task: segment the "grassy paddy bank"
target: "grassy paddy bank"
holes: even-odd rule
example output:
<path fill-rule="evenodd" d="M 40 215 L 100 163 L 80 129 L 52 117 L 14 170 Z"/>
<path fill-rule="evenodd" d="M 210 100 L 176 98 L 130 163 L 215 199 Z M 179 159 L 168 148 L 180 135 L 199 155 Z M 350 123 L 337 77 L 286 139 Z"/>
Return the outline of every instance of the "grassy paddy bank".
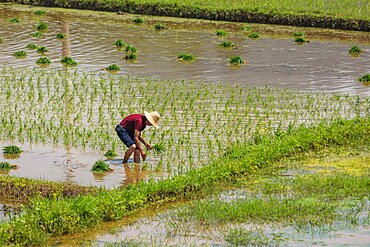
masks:
<path fill-rule="evenodd" d="M 312 2 L 287 0 L 283 1 L 226 1 L 222 0 L 214 1 L 185 1 L 171 0 L 167 1 L 151 0 L 115 1 L 97 1 L 93 2 L 88 0 L 75 1 L 31 0 L 20 0 L 16 3 L 53 7 L 84 9 L 107 11 L 124 12 L 139 14 L 195 18 L 214 20 L 246 22 L 302 26 L 340 29 L 364 31 L 369 31 L 369 21 L 370 5 L 368 2 L 361 0 L 352 1 L 348 0 L 342 1 L 327 1 L 321 0 Z"/>
<path fill-rule="evenodd" d="M 103 191 L 95 196 L 78 196 L 74 198 L 35 198 L 29 206 L 24 209 L 24 213 L 12 219 L 8 222 L 3 222 L 0 227 L 0 244 L 43 245 L 48 237 L 82 231 L 102 222 L 120 219 L 138 209 L 165 202 L 187 199 L 214 193 L 216 187 L 236 182 L 241 178 L 247 177 L 261 169 L 273 166 L 285 158 L 312 151 L 318 152 L 329 146 L 369 146 L 370 121 L 368 117 L 349 120 L 337 120 L 330 124 L 322 123 L 315 127 L 303 126 L 296 128 L 291 127 L 288 131 L 272 134 L 261 135 L 248 143 L 238 144 L 228 149 L 222 158 L 216 160 L 210 164 L 199 169 L 191 170 L 182 175 L 175 176 L 171 179 L 155 182 L 141 183 L 129 186 L 124 189 L 117 189 L 109 191 Z M 355 191 L 352 186 L 347 190 L 362 196 L 367 187 L 368 181 L 366 180 L 353 183 L 358 188 L 365 184 L 364 189 Z M 307 205 L 312 202 L 318 205 L 323 202 L 314 200 L 308 200 Z M 292 202 L 302 208 L 302 201 Z M 289 209 L 295 211 L 294 207 Z"/>

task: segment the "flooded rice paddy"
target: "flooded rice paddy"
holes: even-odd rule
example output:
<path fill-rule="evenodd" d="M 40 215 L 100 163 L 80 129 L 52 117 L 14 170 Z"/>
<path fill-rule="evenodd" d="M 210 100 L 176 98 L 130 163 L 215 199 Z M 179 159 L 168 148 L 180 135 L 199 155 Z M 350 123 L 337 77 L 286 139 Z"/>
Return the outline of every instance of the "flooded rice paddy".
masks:
<path fill-rule="evenodd" d="M 62 181 L 73 181 L 85 185 L 99 185 L 111 188 L 127 184 L 127 174 L 132 169 L 133 181 L 163 178 L 200 166 L 219 156 L 229 144 L 250 139 L 252 135 L 283 129 L 290 125 L 316 123 L 324 118 L 363 116 L 369 114 L 369 89 L 356 80 L 368 71 L 369 59 L 369 43 L 359 42 L 365 52 L 356 58 L 348 54 L 348 50 L 354 43 L 344 39 L 327 39 L 307 37 L 311 41 L 302 45 L 295 44 L 292 33 L 276 36 L 261 33 L 261 39 L 252 40 L 240 29 L 226 29 L 228 36 L 220 39 L 215 34 L 216 28 L 208 26 L 178 26 L 173 21 L 163 30 L 154 30 L 154 21 L 138 25 L 126 20 L 122 22 L 94 16 L 80 17 L 60 12 L 38 16 L 30 12 L 18 11 L 2 6 L 0 10 L 1 37 L 4 41 L 0 44 L 1 88 L 1 146 L 17 143 L 26 151 L 17 160 L 2 159 L 18 165 L 18 169 L 9 171 L 11 175 Z M 144 137 L 153 144 L 162 143 L 167 151 L 161 155 L 148 154 L 148 160 L 139 169 L 133 164 L 125 168 L 119 163 L 125 149 L 114 132 L 114 127 L 126 114 L 155 110 L 162 114 L 161 128 L 157 131 L 151 129 L 144 131 Z M 102 155 L 109 149 L 115 149 L 119 155 L 115 160 L 109 161 L 114 171 L 102 176 L 93 175 L 90 170 L 96 160 L 106 158 Z M 118 38 L 138 48 L 138 58 L 131 62 L 123 60 L 124 52 L 115 48 L 114 43 Z M 177 55 L 183 52 L 192 53 L 198 58 L 192 63 L 184 63 L 176 60 Z M 77 67 L 65 69 L 59 61 L 64 56 L 72 56 L 78 63 Z M 227 64 L 231 55 L 241 55 L 248 63 L 236 67 Z M 47 23 L 48 29 L 39 39 L 31 36 L 40 22 Z M 49 49 L 44 55 L 25 48 L 30 43 Z M 34 61 L 45 56 L 53 62 L 46 68 L 40 68 Z M 111 64 L 117 64 L 122 70 L 112 76 L 103 69 Z M 232 49 L 225 49 L 218 46 L 223 39 L 233 41 L 237 46 Z M 12 55 L 19 50 L 27 51 L 26 59 L 17 59 Z M 55 38 L 58 33 L 67 34 L 67 39 L 59 40 Z M 10 18 L 19 18 L 18 24 L 10 22 Z"/>

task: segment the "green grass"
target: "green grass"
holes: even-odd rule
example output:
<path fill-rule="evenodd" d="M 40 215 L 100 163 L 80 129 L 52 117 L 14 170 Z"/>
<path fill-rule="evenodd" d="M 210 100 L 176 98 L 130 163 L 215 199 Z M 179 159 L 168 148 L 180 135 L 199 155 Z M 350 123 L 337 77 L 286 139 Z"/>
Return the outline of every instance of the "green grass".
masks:
<path fill-rule="evenodd" d="M 4 245 L 12 244 L 35 245 L 44 243 L 47 236 L 57 236 L 63 234 L 77 232 L 100 223 L 100 222 L 119 219 L 131 212 L 155 203 L 166 201 L 174 201 L 214 192 L 216 184 L 225 183 L 253 174 L 256 168 L 265 168 L 271 166 L 276 162 L 287 157 L 310 151 L 317 151 L 332 145 L 350 145 L 354 143 L 358 145 L 370 145 L 368 135 L 370 128 L 370 118 L 345 121 L 338 120 L 329 125 L 324 123 L 313 127 L 306 127 L 292 128 L 287 131 L 276 136 L 268 135 L 260 136 L 258 142 L 242 143 L 230 147 L 223 157 L 202 168 L 191 170 L 182 175 L 175 176 L 170 179 L 156 182 L 141 183 L 129 186 L 124 189 L 116 189 L 109 191 L 103 191 L 95 196 L 79 196 L 71 199 L 61 198 L 49 199 L 39 198 L 34 200 L 24 211 L 20 216 L 0 225 L 0 243 Z M 329 220 L 334 216 L 331 205 L 313 197 L 308 199 L 300 198 L 287 198 L 281 201 L 270 197 L 266 200 L 256 199 L 249 202 L 247 207 L 252 207 L 258 215 L 267 217 L 267 221 L 276 221 L 283 218 L 293 218 L 287 213 L 293 210 L 302 211 L 305 215 L 309 215 L 321 222 L 318 216 L 325 215 L 325 220 Z M 237 219 L 246 215 L 251 219 L 257 219 L 256 215 L 252 214 L 234 215 L 225 207 L 223 211 L 218 207 L 215 211 L 226 212 L 225 216 Z M 266 215 L 262 206 L 275 213 L 270 216 Z M 296 214 L 299 219 L 306 220 L 305 216 Z M 281 205 L 282 209 L 272 206 L 271 204 Z M 236 207 L 245 207 L 236 203 Z M 281 204 L 284 200 L 290 203 Z"/>

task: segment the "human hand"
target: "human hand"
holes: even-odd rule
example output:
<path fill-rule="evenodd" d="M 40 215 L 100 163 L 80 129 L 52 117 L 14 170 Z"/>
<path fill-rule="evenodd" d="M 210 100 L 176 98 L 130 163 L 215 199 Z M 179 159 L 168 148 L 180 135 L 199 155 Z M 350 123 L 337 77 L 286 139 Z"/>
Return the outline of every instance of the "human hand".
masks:
<path fill-rule="evenodd" d="M 153 147 L 149 144 L 144 145 L 146 146 L 147 150 L 151 150 L 152 148 Z"/>

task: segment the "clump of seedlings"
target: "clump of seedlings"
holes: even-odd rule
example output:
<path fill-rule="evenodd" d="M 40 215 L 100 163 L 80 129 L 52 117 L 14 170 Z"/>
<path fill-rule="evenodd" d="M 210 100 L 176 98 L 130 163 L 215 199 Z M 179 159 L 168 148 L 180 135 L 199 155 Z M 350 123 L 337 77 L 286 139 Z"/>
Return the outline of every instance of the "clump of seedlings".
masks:
<path fill-rule="evenodd" d="M 194 55 L 186 53 L 182 53 L 177 56 L 177 60 L 182 61 L 193 61 L 197 58 Z"/>
<path fill-rule="evenodd" d="M 2 148 L 4 156 L 5 155 L 12 155 L 19 156 L 23 151 L 22 149 L 15 145 L 8 145 L 10 146 L 5 146 Z"/>
<path fill-rule="evenodd" d="M 112 72 L 116 72 L 120 70 L 120 67 L 115 64 L 111 64 L 113 65 L 109 65 L 106 69 L 108 71 Z"/>
<path fill-rule="evenodd" d="M 240 65 L 245 63 L 245 61 L 239 56 L 233 56 L 229 59 L 229 63 L 233 65 Z"/>
<path fill-rule="evenodd" d="M 15 56 L 17 58 L 24 58 L 28 55 L 27 54 L 26 52 L 21 50 L 22 51 L 17 51 L 12 55 Z"/>
<path fill-rule="evenodd" d="M 48 49 L 44 46 L 39 46 L 41 47 L 37 47 L 37 52 L 41 54 L 48 52 Z"/>
<path fill-rule="evenodd" d="M 364 75 L 358 79 L 361 83 L 367 86 L 370 85 L 370 74 L 366 74 Z"/>
<path fill-rule="evenodd" d="M 355 45 L 351 47 L 348 51 L 351 55 L 358 55 L 364 51 L 359 47 Z"/>
<path fill-rule="evenodd" d="M 223 37 L 228 35 L 228 33 L 224 30 L 220 30 L 222 29 L 218 30 L 217 30 L 215 34 L 219 37 Z"/>
<path fill-rule="evenodd" d="M 95 162 L 91 170 L 92 172 L 99 173 L 103 173 L 113 171 L 109 166 L 109 165 L 102 160 L 99 160 Z"/>
<path fill-rule="evenodd" d="M 29 44 L 25 47 L 32 50 L 35 50 L 39 47 L 37 45 L 30 43 L 32 44 Z"/>
<path fill-rule="evenodd" d="M 38 31 L 44 31 L 42 32 L 47 31 L 48 27 L 49 26 L 45 23 L 42 22 L 38 24 L 36 28 Z"/>
<path fill-rule="evenodd" d="M 72 57 L 66 56 L 67 57 L 63 57 L 60 62 L 64 65 L 67 66 L 76 66 L 78 64 Z"/>
<path fill-rule="evenodd" d="M 240 28 L 242 31 L 250 32 L 253 31 L 253 27 L 249 26 L 244 26 Z"/>
<path fill-rule="evenodd" d="M 139 17 L 135 18 L 133 20 L 134 23 L 139 24 L 143 23 L 144 22 L 143 18 Z"/>
<path fill-rule="evenodd" d="M 222 42 L 221 42 L 220 46 L 224 48 L 230 48 L 235 47 L 235 43 L 234 43 L 231 41 L 224 41 Z"/>
<path fill-rule="evenodd" d="M 161 23 L 157 23 L 154 25 L 154 29 L 157 30 L 161 30 L 165 29 L 165 25 Z"/>
<path fill-rule="evenodd" d="M 46 11 L 42 10 L 35 10 L 37 11 L 33 12 L 35 15 L 45 15 L 46 13 Z"/>
<path fill-rule="evenodd" d="M 106 158 L 111 159 L 112 159 L 118 156 L 118 154 L 113 150 L 108 150 L 104 155 Z"/>
<path fill-rule="evenodd" d="M 127 45 L 122 39 L 118 39 L 114 44 L 117 48 L 121 48 L 126 46 Z"/>
<path fill-rule="evenodd" d="M 58 33 L 56 36 L 57 39 L 64 39 L 68 36 L 66 34 L 62 33 Z"/>
<path fill-rule="evenodd" d="M 248 37 L 252 39 L 259 39 L 260 37 L 261 36 L 257 33 L 253 32 L 249 34 Z"/>
<path fill-rule="evenodd" d="M 31 36 L 39 38 L 43 36 L 43 34 L 41 32 L 37 31 L 38 32 L 31 33 Z"/>
<path fill-rule="evenodd" d="M 165 149 L 164 145 L 160 144 L 156 144 L 152 146 L 152 148 L 154 152 L 154 153 L 159 154 L 163 153 L 164 151 L 165 153 Z"/>
<path fill-rule="evenodd" d="M 52 62 L 46 57 L 43 57 L 39 58 L 36 62 L 36 64 L 41 65 L 48 65 Z"/>
<path fill-rule="evenodd" d="M 7 162 L 0 162 L 0 170 L 6 170 L 15 169 L 18 167 L 15 165 L 13 165 Z"/>
<path fill-rule="evenodd" d="M 302 32 L 296 32 L 292 35 L 295 37 L 303 37 L 304 35 L 304 33 Z"/>
<path fill-rule="evenodd" d="M 136 55 L 137 49 L 135 46 L 131 45 L 128 44 L 125 49 L 126 53 L 126 54 L 124 58 L 124 59 L 129 60 L 133 60 L 137 58 L 137 53 Z"/>
<path fill-rule="evenodd" d="M 11 18 L 9 21 L 9 22 L 14 23 L 18 23 L 21 21 L 17 18 Z"/>

